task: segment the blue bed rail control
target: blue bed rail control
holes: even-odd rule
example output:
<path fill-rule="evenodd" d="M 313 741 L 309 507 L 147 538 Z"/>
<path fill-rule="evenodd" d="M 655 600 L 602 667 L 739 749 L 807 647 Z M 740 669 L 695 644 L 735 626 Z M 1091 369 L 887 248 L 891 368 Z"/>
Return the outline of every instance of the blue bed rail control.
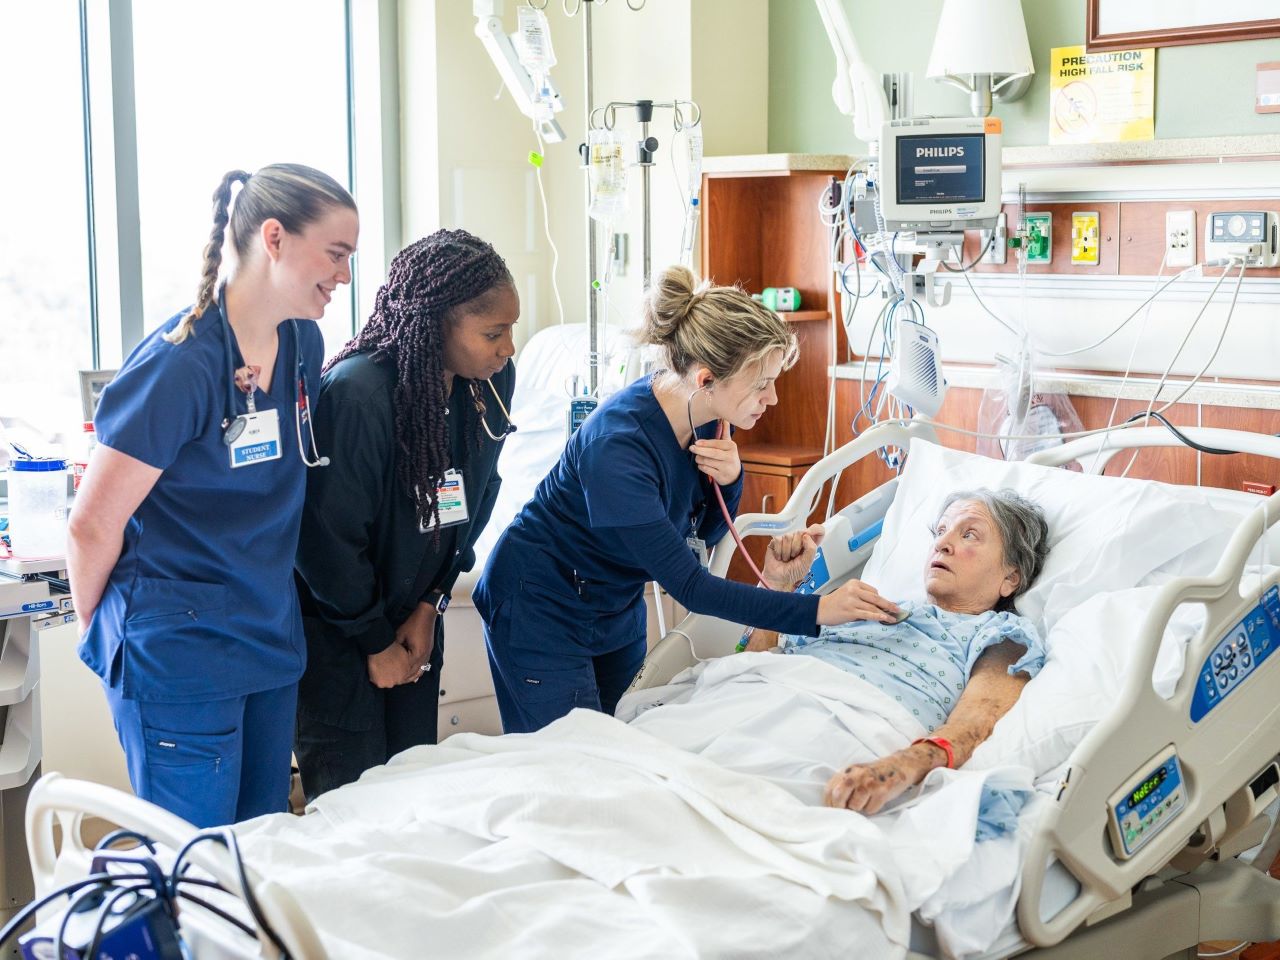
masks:
<path fill-rule="evenodd" d="M 812 594 L 831 580 L 825 555 L 822 547 L 819 547 L 807 576 L 796 587 L 794 592 L 802 594 Z"/>
<path fill-rule="evenodd" d="M 1264 595 L 1261 602 L 1230 630 L 1212 651 L 1201 667 L 1189 714 L 1193 722 L 1198 722 L 1239 687 L 1280 645 L 1280 587 L 1272 586 Z"/>
<path fill-rule="evenodd" d="M 877 520 L 862 530 L 850 536 L 846 533 L 850 525 L 848 517 L 838 516 L 828 522 L 826 544 L 818 549 L 808 575 L 796 588 L 795 592 L 803 594 L 815 594 L 832 580 L 831 569 L 833 565 L 839 570 L 847 570 L 853 554 L 859 549 L 872 543 L 880 536 L 883 526 L 883 519 Z"/>
<path fill-rule="evenodd" d="M 849 539 L 848 548 L 851 554 L 861 547 L 871 543 L 879 537 L 883 529 L 884 521 L 881 518 Z"/>
<path fill-rule="evenodd" d="M 1108 800 L 1108 825 L 1115 855 L 1122 860 L 1131 858 L 1187 807 L 1187 789 L 1176 750 L 1171 745 L 1159 753 Z"/>

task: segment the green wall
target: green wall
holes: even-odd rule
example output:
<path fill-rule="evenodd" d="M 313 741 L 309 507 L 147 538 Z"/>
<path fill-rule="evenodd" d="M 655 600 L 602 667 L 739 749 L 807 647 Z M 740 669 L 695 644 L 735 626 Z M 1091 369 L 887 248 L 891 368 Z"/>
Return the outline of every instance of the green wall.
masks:
<path fill-rule="evenodd" d="M 837 112 L 830 96 L 834 59 L 813 0 L 769 0 L 769 151 L 774 152 L 860 153 L 863 148 L 852 134 L 851 121 Z M 1161 48 L 1157 51 L 1156 137 L 1167 138 L 1280 132 L 1280 115 L 1254 113 L 1255 69 L 1257 62 L 1280 59 L 1280 39 Z M 915 89 L 915 113 L 923 115 L 968 115 L 967 96 L 924 76 L 942 0 L 842 0 L 862 52 L 876 73 L 911 70 Z M 1085 28 L 1085 0 L 1022 0 L 1036 72 L 1030 91 L 1018 102 L 997 105 L 993 113 L 1004 119 L 1004 145 L 1044 145 L 1048 138 L 1048 60 L 1051 47 L 1083 43 Z"/>

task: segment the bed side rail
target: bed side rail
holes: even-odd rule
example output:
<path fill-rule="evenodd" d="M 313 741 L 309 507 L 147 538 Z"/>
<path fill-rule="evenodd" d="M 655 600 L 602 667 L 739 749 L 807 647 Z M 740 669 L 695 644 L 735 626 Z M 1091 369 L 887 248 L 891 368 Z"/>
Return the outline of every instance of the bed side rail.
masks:
<path fill-rule="evenodd" d="M 1280 572 L 1252 584 L 1246 597 L 1241 588 L 1249 557 L 1261 538 L 1276 535 L 1280 511 L 1280 493 L 1260 501 L 1256 509 L 1242 519 L 1210 576 L 1176 579 L 1163 586 L 1145 620 L 1132 668 L 1117 706 L 1077 746 L 1059 791 L 1026 853 L 1018 911 L 1019 928 L 1026 939 L 1040 947 L 1057 943 L 1106 905 L 1125 897 L 1139 882 L 1168 865 L 1201 827 L 1222 829 L 1224 804 L 1250 785 L 1280 751 L 1280 702 L 1272 692 L 1280 681 L 1280 655 L 1268 658 L 1199 720 L 1192 720 L 1192 705 L 1202 681 L 1201 668 L 1220 642 L 1251 612 L 1270 618 L 1261 602 L 1268 591 L 1280 585 Z M 1108 803 L 1116 793 L 1170 746 L 1177 751 L 1186 785 L 1186 807 L 1128 860 L 1117 856 L 1108 829 Z M 1156 694 L 1150 680 L 1166 627 L 1175 610 L 1183 604 L 1203 604 L 1206 623 L 1188 646 L 1185 672 L 1169 701 Z M 1090 457 L 1097 448 L 1112 452 L 1135 447 L 1177 445 L 1163 430 L 1139 429 L 1081 440 L 1035 456 L 1036 461 L 1051 464 Z M 1060 860 L 1079 880 L 1082 888 L 1076 899 L 1052 918 L 1042 919 L 1039 907 L 1047 868 L 1052 859 Z M 1212 446 L 1280 458 L 1279 438 L 1224 430 L 1188 430 L 1196 440 Z M 1280 624 L 1271 624 L 1272 636 L 1280 636 Z"/>
<path fill-rule="evenodd" d="M 110 787 L 48 773 L 35 784 L 29 796 L 26 813 L 26 834 L 37 898 L 57 889 L 56 867 L 60 857 L 87 866 L 93 854 L 82 841 L 81 824 L 86 817 L 96 818 L 144 835 L 175 852 L 200 831 L 182 819 L 150 803 Z M 324 949 L 311 923 L 292 896 L 276 882 L 261 878 L 246 864 L 246 871 L 262 913 L 293 956 L 302 960 L 325 957 Z M 205 843 L 191 849 L 187 858 L 230 891 L 241 891 L 239 876 L 230 854 L 220 845 Z M 281 955 L 263 932 L 259 932 L 258 939 L 263 958 L 276 958 Z M 60 828 L 61 852 L 55 845 L 55 825 Z"/>
<path fill-rule="evenodd" d="M 1027 458 L 1027 462 L 1051 466 L 1060 466 L 1076 461 L 1088 472 L 1101 474 L 1111 458 L 1121 451 L 1157 447 L 1183 447 L 1181 441 L 1162 426 L 1117 428 L 1109 432 L 1080 438 L 1038 452 Z M 1179 427 L 1180 432 L 1203 446 L 1275 458 L 1280 439 L 1273 435 L 1219 428 Z"/>
<path fill-rule="evenodd" d="M 735 527 L 742 538 L 757 535 L 775 536 L 805 527 L 825 484 L 856 462 L 885 446 L 909 447 L 911 439 L 918 437 L 937 443 L 936 433 L 927 419 L 919 418 L 906 423 L 894 422 L 876 425 L 821 459 L 806 472 L 784 508 L 775 515 L 759 513 L 743 513 L 736 518 Z M 731 536 L 726 535 L 717 546 L 710 568 L 711 573 L 724 577 L 732 557 L 734 544 Z"/>

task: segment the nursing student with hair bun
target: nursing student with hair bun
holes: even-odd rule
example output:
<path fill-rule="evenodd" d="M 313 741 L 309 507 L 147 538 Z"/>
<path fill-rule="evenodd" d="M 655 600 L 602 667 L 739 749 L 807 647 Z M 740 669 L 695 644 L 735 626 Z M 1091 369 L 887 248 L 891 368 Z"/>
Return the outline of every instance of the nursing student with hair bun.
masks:
<path fill-rule="evenodd" d="M 98 441 L 70 518 L 67 563 L 82 636 L 78 653 L 103 682 L 135 793 L 204 828 L 287 809 L 296 696 L 306 651 L 292 573 L 308 467 L 324 463 L 307 423 L 306 401 L 317 389 L 324 344 L 317 323 L 337 288 L 351 281 L 349 261 L 358 237 L 357 207 L 347 190 L 322 172 L 293 163 L 225 174 L 213 197 L 213 229 L 206 247 L 196 300 L 142 340 L 102 395 L 95 419 Z M 224 254 L 232 254 L 224 283 L 218 285 Z"/>
<path fill-rule="evenodd" d="M 819 626 L 847 622 L 863 605 L 857 596 L 843 587 L 823 597 L 772 593 L 712 576 L 698 558 L 728 530 L 711 485 L 718 484 L 730 511 L 735 511 L 741 494 L 742 467 L 734 440 L 716 437 L 718 423 L 749 430 L 777 400 L 775 381 L 797 358 L 797 339 L 784 320 L 739 289 L 701 282 L 685 267 L 671 267 L 654 278 L 645 302 L 640 342 L 661 347 L 667 368 L 636 381 L 606 400 L 571 438 L 561 458 L 497 543 L 473 596 L 486 625 L 486 640 L 504 728 L 506 732 L 531 732 L 581 706 L 611 713 L 643 663 L 646 652 L 645 582 L 655 580 L 689 611 L 796 634 L 817 636 Z"/>
<path fill-rule="evenodd" d="M 491 245 L 463 230 L 440 230 L 402 250 L 394 259 L 367 324 L 328 365 L 321 384 L 316 419 L 316 435 L 333 460 L 331 466 L 309 476 L 296 575 L 309 662 L 300 689 L 295 750 L 307 799 L 349 782 L 408 747 L 436 742 L 440 674 L 443 658 L 445 612 L 454 582 L 475 563 L 473 545 L 488 521 L 501 483 L 496 464 L 505 436 L 515 429 L 507 416 L 515 380 L 512 331 L 521 309 L 509 269 Z"/>

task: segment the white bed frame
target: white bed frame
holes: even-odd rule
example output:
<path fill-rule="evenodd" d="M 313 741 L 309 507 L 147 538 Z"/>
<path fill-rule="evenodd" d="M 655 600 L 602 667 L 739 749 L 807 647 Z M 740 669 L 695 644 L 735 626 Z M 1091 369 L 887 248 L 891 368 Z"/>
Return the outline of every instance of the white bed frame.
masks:
<path fill-rule="evenodd" d="M 1263 811 L 1280 793 L 1277 783 L 1258 789 L 1280 756 L 1280 653 L 1260 664 L 1255 674 L 1197 724 L 1189 722 L 1189 705 L 1199 668 L 1223 634 L 1257 603 L 1240 597 L 1238 586 L 1250 551 L 1265 534 L 1280 559 L 1280 496 L 1263 499 L 1241 523 L 1213 574 L 1205 578 L 1176 580 L 1163 587 L 1145 625 L 1138 660 L 1120 705 L 1075 748 L 1060 790 L 1025 858 L 1017 916 L 1024 943 L 1012 952 L 1036 948 L 1045 959 L 1195 956 L 1195 943 L 1209 939 L 1280 940 L 1280 883 L 1265 874 L 1280 841 Z M 91 854 L 79 837 L 83 818 L 94 817 L 146 834 L 175 850 L 197 831 L 182 820 L 114 789 L 48 775 L 33 788 L 27 810 L 27 834 L 38 897 L 86 871 Z M 1188 783 L 1188 806 L 1129 861 L 1115 859 L 1107 832 L 1106 799 L 1163 748 L 1172 744 L 1178 751 Z M 885 444 L 905 447 L 915 436 L 937 441 L 928 421 L 878 426 L 811 467 L 780 515 L 744 514 L 735 522 L 742 535 L 771 535 L 803 527 L 826 481 Z M 732 652 L 742 626 L 691 614 L 654 647 L 633 687 L 662 685 L 691 663 Z M 1190 644 L 1187 674 L 1167 702 L 1154 693 L 1149 680 L 1166 622 L 1182 603 L 1204 603 L 1207 626 Z M 1118 450 L 1179 445 L 1163 428 L 1144 428 L 1077 440 L 1031 458 L 1035 462 L 1058 466 L 1076 460 L 1098 473 Z M 286 889 L 250 874 L 260 907 L 296 959 L 325 956 L 314 929 Z M 278 957 L 271 944 L 214 933 L 197 915 L 184 913 L 184 932 L 194 933 L 196 957 Z M 1201 444 L 1280 459 L 1280 438 L 1216 429 L 1184 430 Z M 898 484 L 895 478 L 839 512 L 857 531 L 883 520 Z M 1067 868 L 1080 884 L 1075 896 L 1051 917 L 1040 916 L 1046 876 L 1053 860 Z M 195 862 L 233 890 L 238 886 L 229 856 L 213 844 L 197 848 Z M 873 547 L 869 541 L 848 554 L 841 569 L 832 571 L 832 586 L 860 571 Z M 724 575 L 732 553 L 723 543 L 713 559 L 712 571 Z M 1256 870 L 1235 857 L 1261 843 Z M 1239 504 L 1248 495 L 1215 491 Z M 55 845 L 55 826 L 61 829 L 61 851 Z"/>
<path fill-rule="evenodd" d="M 1045 958 L 1153 957 L 1194 956 L 1197 942 L 1213 939 L 1280 940 L 1280 883 L 1265 874 L 1280 847 L 1280 833 L 1262 811 L 1280 795 L 1268 772 L 1280 769 L 1280 654 L 1265 661 L 1245 683 L 1195 725 L 1188 719 L 1201 664 L 1221 639 L 1280 577 L 1273 574 L 1255 595 L 1243 600 L 1238 589 L 1249 554 L 1264 534 L 1280 565 L 1280 493 L 1264 500 L 1249 494 L 1204 488 L 1213 499 L 1257 506 L 1241 523 L 1211 576 L 1179 579 L 1164 585 L 1146 621 L 1134 668 L 1117 709 L 1086 736 L 1073 753 L 1060 790 L 1025 858 L 1017 918 L 1022 937 Z M 1189 784 L 1189 804 L 1176 820 L 1128 861 L 1114 857 L 1107 827 L 1107 799 L 1164 747 L 1175 746 Z M 735 524 L 742 535 L 771 535 L 803 528 L 827 481 L 883 445 L 906 447 L 914 437 L 937 441 L 927 420 L 904 425 L 882 424 L 831 454 L 811 468 L 779 515 L 743 514 Z M 691 664 L 732 652 L 743 626 L 693 614 L 675 628 L 653 651 L 633 686 L 641 688 L 662 685 Z M 1181 445 L 1164 427 L 1118 430 L 1108 435 L 1082 438 L 1033 456 L 1029 461 L 1057 467 L 1075 461 L 1096 474 L 1121 450 Z M 1203 602 L 1207 612 L 1205 626 L 1188 648 L 1186 673 L 1167 702 L 1154 692 L 1150 679 L 1166 624 L 1177 606 Z M 1192 429 L 1183 431 L 1201 445 L 1280 459 L 1280 437 L 1217 429 Z M 839 512 L 856 532 L 883 520 L 897 487 L 895 478 Z M 1081 887 L 1073 899 L 1049 918 L 1040 915 L 1046 876 L 1055 859 L 1072 874 Z M 860 572 L 874 547 L 871 539 L 848 556 L 842 569 L 832 569 L 828 590 Z M 729 540 L 714 560 L 712 570 L 723 575 L 732 553 Z M 1265 841 L 1252 867 L 1233 858 Z"/>

